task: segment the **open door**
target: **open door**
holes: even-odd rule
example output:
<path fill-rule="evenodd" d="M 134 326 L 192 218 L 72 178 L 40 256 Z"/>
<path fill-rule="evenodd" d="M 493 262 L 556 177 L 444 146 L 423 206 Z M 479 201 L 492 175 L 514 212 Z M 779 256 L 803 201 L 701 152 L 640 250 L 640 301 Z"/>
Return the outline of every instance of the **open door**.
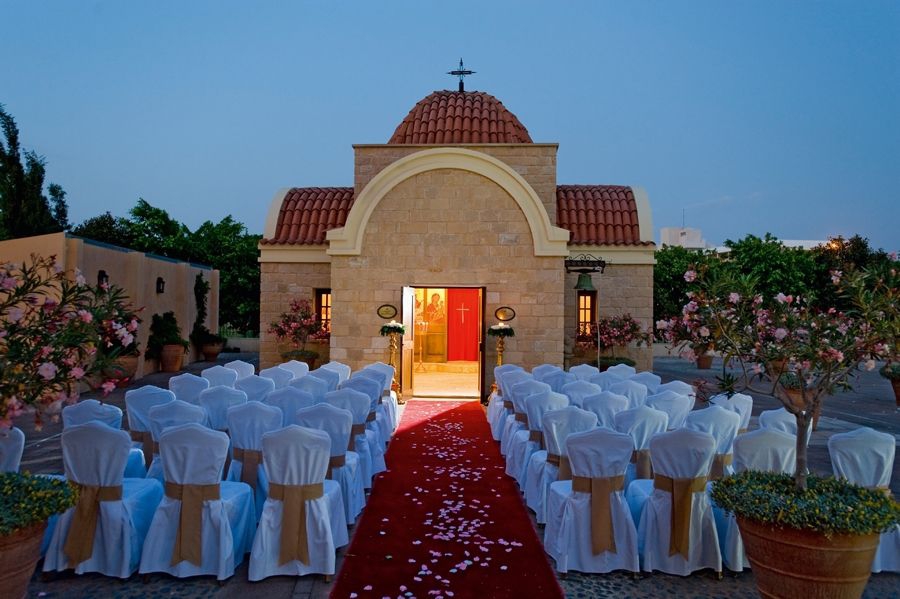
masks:
<path fill-rule="evenodd" d="M 400 378 L 401 392 L 409 395 L 404 399 L 410 399 L 412 395 L 412 374 L 414 345 L 413 339 L 415 320 L 415 289 L 411 287 L 402 287 L 402 293 L 401 316 L 405 331 L 402 339 L 400 367 L 401 374 Z"/>

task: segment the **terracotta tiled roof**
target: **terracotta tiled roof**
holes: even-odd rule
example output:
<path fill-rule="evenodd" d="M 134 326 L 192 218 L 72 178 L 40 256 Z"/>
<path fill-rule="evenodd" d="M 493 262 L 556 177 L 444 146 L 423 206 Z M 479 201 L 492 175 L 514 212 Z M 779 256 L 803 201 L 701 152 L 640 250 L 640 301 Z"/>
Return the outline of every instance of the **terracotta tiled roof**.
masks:
<path fill-rule="evenodd" d="M 274 238 L 262 239 L 262 244 L 324 245 L 326 231 L 344 226 L 350 209 L 354 200 L 354 189 L 350 187 L 310 187 L 308 188 L 293 188 L 288 191 L 283 199 L 277 222 Z"/>
<path fill-rule="evenodd" d="M 387 144 L 442 144 L 473 143 L 532 143 L 532 139 L 517 117 L 492 95 L 476 91 L 461 92 L 444 90 L 434 92 L 417 103 L 396 129 Z"/>
<path fill-rule="evenodd" d="M 571 230 L 570 245 L 649 245 L 653 242 L 641 242 L 637 208 L 633 192 L 630 187 L 609 185 L 559 185 L 557 189 L 557 226 Z"/>

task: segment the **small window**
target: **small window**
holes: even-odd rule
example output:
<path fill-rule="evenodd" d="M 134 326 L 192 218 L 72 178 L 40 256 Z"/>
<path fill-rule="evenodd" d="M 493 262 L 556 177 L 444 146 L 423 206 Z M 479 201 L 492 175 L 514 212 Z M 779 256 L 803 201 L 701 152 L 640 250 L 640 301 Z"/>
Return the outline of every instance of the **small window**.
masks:
<path fill-rule="evenodd" d="M 596 322 L 596 291 L 579 291 L 577 296 L 578 304 L 578 335 L 591 335 L 591 325 Z"/>
<path fill-rule="evenodd" d="M 315 306 L 316 312 L 319 316 L 323 326 L 323 329 L 330 332 L 331 316 L 331 289 L 315 289 Z"/>

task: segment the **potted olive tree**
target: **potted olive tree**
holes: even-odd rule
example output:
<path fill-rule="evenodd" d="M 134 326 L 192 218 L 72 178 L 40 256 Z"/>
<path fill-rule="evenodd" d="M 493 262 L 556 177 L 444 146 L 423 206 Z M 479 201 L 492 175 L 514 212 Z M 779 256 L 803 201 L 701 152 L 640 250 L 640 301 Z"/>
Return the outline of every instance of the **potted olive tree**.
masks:
<path fill-rule="evenodd" d="M 796 419 L 797 429 L 795 475 L 747 472 L 715 482 L 712 497 L 720 507 L 735 513 L 760 592 L 767 596 L 859 597 L 864 589 L 879 540 L 879 533 L 900 521 L 900 507 L 883 492 L 853 485 L 845 481 L 808 475 L 807 466 L 807 441 L 811 425 L 825 397 L 840 388 L 850 388 L 854 374 L 860 367 L 873 369 L 888 345 L 883 319 L 897 319 L 897 277 L 895 273 L 856 273 L 844 279 L 834 278 L 852 308 L 843 313 L 833 309 L 820 310 L 803 298 L 779 293 L 771 298 L 755 293 L 755 281 L 747 277 L 735 279 L 724 275 L 704 280 L 701 273 L 686 310 L 699 326 L 705 327 L 724 359 L 721 387 L 729 392 L 747 388 L 774 395 Z M 737 368 L 738 376 L 726 370 L 728 365 Z"/>
<path fill-rule="evenodd" d="M 226 341 L 225 337 L 212 332 L 204 325 L 207 315 L 207 296 L 210 289 L 210 283 L 204 280 L 202 274 L 198 273 L 195 278 L 194 293 L 197 312 L 197 316 L 192 331 L 189 336 L 191 341 L 203 355 L 206 361 L 215 361 L 222 350 Z"/>
<path fill-rule="evenodd" d="M 173 310 L 161 314 L 153 314 L 147 346 L 146 357 L 159 360 L 161 372 L 177 372 L 181 370 L 185 352 L 189 346 L 188 340 L 184 339 Z"/>

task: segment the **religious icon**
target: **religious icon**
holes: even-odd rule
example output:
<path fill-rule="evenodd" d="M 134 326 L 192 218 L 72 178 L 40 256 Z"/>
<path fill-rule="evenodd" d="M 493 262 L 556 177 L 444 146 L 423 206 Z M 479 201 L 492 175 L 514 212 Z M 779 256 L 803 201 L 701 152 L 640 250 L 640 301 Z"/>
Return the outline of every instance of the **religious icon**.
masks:
<path fill-rule="evenodd" d="M 432 322 L 443 320 L 445 313 L 444 302 L 443 302 L 439 293 L 434 293 L 431 297 L 431 302 L 425 307 L 425 321 Z"/>

